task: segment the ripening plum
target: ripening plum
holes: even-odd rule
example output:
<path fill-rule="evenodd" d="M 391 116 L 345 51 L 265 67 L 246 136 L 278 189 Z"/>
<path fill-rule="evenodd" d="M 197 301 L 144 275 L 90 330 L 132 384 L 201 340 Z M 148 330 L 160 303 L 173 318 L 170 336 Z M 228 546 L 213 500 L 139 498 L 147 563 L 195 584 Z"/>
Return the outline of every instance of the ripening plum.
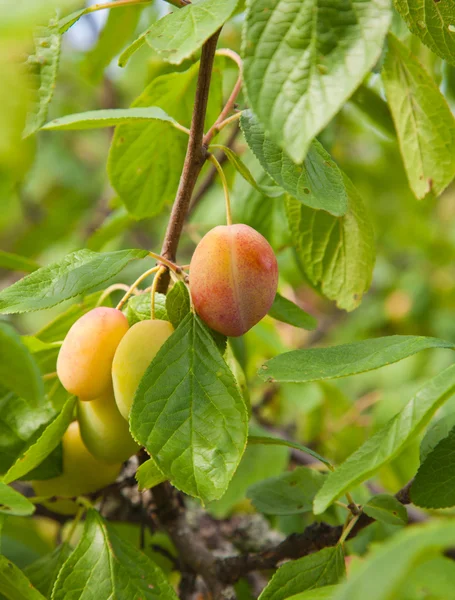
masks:
<path fill-rule="evenodd" d="M 90 311 L 73 324 L 66 336 L 59 353 L 57 363 L 57 373 L 61 382 L 68 392 L 77 396 L 83 400 L 91 400 L 102 396 L 111 389 L 111 368 L 114 355 L 120 341 L 127 332 L 129 327 L 127 319 L 121 311 L 113 308 L 99 307 Z"/>
<path fill-rule="evenodd" d="M 112 378 L 116 403 L 120 412 L 124 418 L 128 419 L 136 390 L 146 370 L 163 344 L 172 334 L 174 330 L 170 322 L 161 320 L 144 320 L 133 325 L 121 341 L 115 354 L 112 366 Z"/>
<path fill-rule="evenodd" d="M 116 463 L 123 462 L 138 451 L 139 447 L 132 437 L 130 433 L 128 424 L 119 412 L 112 389 L 108 393 L 90 402 L 79 401 L 77 412 L 82 440 L 90 453 L 98 459 L 110 463 Z"/>
<path fill-rule="evenodd" d="M 71 498 L 95 492 L 114 482 L 119 474 L 122 465 L 120 461 L 115 464 L 109 464 L 100 461 L 89 452 L 83 442 L 80 432 L 79 423 L 75 420 L 69 426 L 62 439 L 63 451 L 63 471 L 60 476 L 45 480 L 31 482 L 37 496 L 55 496 L 65 498 Z M 60 501 L 45 504 L 52 510 L 68 514 L 74 513 L 74 506 L 71 502 Z"/>
<path fill-rule="evenodd" d="M 244 334 L 263 318 L 271 307 L 277 291 L 278 269 L 276 258 L 270 245 L 264 237 L 245 223 L 225 226 L 217 226 L 206 234 L 197 246 L 192 258 L 190 268 L 190 290 L 196 312 L 212 329 L 228 336 L 236 337 Z"/>

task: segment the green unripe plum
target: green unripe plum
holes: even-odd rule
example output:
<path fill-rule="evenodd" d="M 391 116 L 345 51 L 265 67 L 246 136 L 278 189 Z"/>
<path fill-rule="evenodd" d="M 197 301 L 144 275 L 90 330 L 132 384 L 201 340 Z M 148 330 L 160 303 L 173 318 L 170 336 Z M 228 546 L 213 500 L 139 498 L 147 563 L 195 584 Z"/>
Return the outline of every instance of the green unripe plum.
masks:
<path fill-rule="evenodd" d="M 139 446 L 133 439 L 130 433 L 128 423 L 120 414 L 112 390 L 106 394 L 90 402 L 78 401 L 78 417 L 81 436 L 85 445 L 92 455 L 98 459 L 110 463 L 117 463 L 125 461 L 139 450 Z"/>
<path fill-rule="evenodd" d="M 264 237 L 249 226 L 242 224 L 225 226 L 217 226 L 206 234 L 198 245 L 193 255 L 190 266 L 190 290 L 196 312 L 211 328 L 227 336 L 237 337 L 244 334 L 263 318 L 271 308 L 276 294 L 278 282 L 278 267 L 276 258 L 270 245 Z"/>
<path fill-rule="evenodd" d="M 77 396 L 83 400 L 92 400 L 105 394 L 112 388 L 111 377 L 111 368 L 115 352 L 120 341 L 127 332 L 129 327 L 127 319 L 121 311 L 113 308 L 99 307 L 88 312 L 77 321 L 73 325 L 66 336 L 59 353 L 57 363 L 57 374 L 62 384 L 68 392 Z"/>
<path fill-rule="evenodd" d="M 71 498 L 95 492 L 107 486 L 115 481 L 120 472 L 122 465 L 120 461 L 116 464 L 108 464 L 97 459 L 87 449 L 82 439 L 78 422 L 74 421 L 69 426 L 62 439 L 63 451 L 63 471 L 60 476 L 46 480 L 32 482 L 36 496 L 55 496 L 63 498 Z M 56 503 L 48 503 L 47 506 L 52 510 L 72 515 L 74 511 L 74 503 L 60 501 Z"/>
<path fill-rule="evenodd" d="M 172 334 L 174 330 L 170 322 L 161 320 L 144 320 L 133 325 L 121 341 L 115 354 L 112 366 L 112 378 L 116 403 L 120 412 L 127 420 L 137 388 L 146 370 L 163 344 Z"/>

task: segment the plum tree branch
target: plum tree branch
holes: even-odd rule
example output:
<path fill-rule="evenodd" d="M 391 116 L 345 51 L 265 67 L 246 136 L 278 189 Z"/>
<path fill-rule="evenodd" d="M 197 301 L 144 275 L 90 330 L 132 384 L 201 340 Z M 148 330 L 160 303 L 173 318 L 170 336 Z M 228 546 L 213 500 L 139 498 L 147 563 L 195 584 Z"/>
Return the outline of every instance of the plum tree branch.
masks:
<path fill-rule="evenodd" d="M 194 189 L 200 172 L 207 158 L 207 147 L 203 144 L 204 126 L 207 108 L 213 65 L 220 29 L 208 39 L 203 46 L 198 77 L 195 100 L 186 155 L 177 193 L 172 209 L 163 244 L 161 253 L 163 257 L 173 262 L 176 260 L 176 253 Z M 169 284 L 169 273 L 167 272 L 160 278 L 159 292 L 165 293 Z"/>

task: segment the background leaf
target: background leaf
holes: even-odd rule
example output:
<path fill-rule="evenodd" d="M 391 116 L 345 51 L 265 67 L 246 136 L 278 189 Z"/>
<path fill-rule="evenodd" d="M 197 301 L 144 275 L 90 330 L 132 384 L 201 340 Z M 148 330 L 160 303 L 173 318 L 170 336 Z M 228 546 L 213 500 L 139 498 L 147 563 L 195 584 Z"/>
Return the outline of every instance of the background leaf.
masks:
<path fill-rule="evenodd" d="M 150 27 L 147 32 L 145 38 L 148 44 L 165 60 L 173 64 L 180 64 L 184 59 L 189 57 L 197 51 L 209 37 L 213 34 L 229 19 L 236 7 L 238 0 L 196 0 L 190 4 L 165 16 Z"/>
<path fill-rule="evenodd" d="M 132 296 L 128 301 L 125 312 L 130 326 L 142 320 L 149 320 L 151 317 L 151 297 L 149 293 L 142 293 L 136 296 Z M 169 319 L 166 309 L 166 295 L 157 293 L 155 295 L 155 319 L 168 320 Z"/>
<path fill-rule="evenodd" d="M 306 330 L 313 330 L 317 327 L 317 323 L 316 319 L 292 302 L 279 294 L 276 294 L 273 304 L 268 314 L 275 319 Z"/>
<path fill-rule="evenodd" d="M 323 486 L 316 496 L 314 503 L 314 512 L 318 515 L 345 492 L 366 479 L 398 455 L 405 445 L 419 433 L 429 421 L 434 413 L 455 391 L 455 365 L 446 369 L 427 383 L 406 406 L 381 429 L 371 437 L 343 463 L 336 470 L 329 474 Z"/>
<path fill-rule="evenodd" d="M 164 110 L 156 106 L 150 106 L 148 107 L 134 107 L 126 109 L 107 109 L 90 111 L 69 115 L 55 119 L 44 125 L 41 129 L 46 130 L 80 130 L 96 128 L 110 127 L 133 122 L 162 121 L 172 123 L 176 122 Z"/>
<path fill-rule="evenodd" d="M 323 549 L 308 556 L 284 564 L 275 574 L 260 596 L 260 600 L 284 600 L 299 593 L 307 590 L 337 583 L 345 574 L 344 554 L 341 545 Z"/>
<path fill-rule="evenodd" d="M 312 512 L 313 500 L 316 493 L 322 486 L 325 476 L 317 470 L 301 466 L 275 477 L 271 477 L 253 485 L 248 490 L 248 496 L 257 510 L 265 514 L 280 515 L 300 514 L 306 512 Z"/>
<path fill-rule="evenodd" d="M 363 512 L 378 521 L 392 525 L 406 525 L 408 520 L 408 516 L 406 508 L 393 496 L 386 494 L 379 494 L 372 497 L 363 507 Z"/>
<path fill-rule="evenodd" d="M 24 496 L 0 480 L 0 513 L 8 514 L 11 515 L 24 516 L 33 514 L 35 510 L 35 506 Z M 0 591 L 1 589 L 1 583 L 0 585 Z"/>
<path fill-rule="evenodd" d="M 20 280 L 0 293 L 0 312 L 5 314 L 40 310 L 54 306 L 59 303 L 91 290 L 117 274 L 133 260 L 144 258 L 149 254 L 146 250 L 124 250 L 107 253 L 98 253 L 88 250 L 80 250 L 67 255 L 64 259 L 49 266 L 40 269 Z"/>
<path fill-rule="evenodd" d="M 391 12 L 389 4 L 386 0 L 351 1 L 341 11 L 336 3 L 325 4 L 317 0 L 305 0 L 298 2 L 291 0 L 251 0 L 248 8 L 243 47 L 246 92 L 252 108 L 274 140 L 282 146 L 297 163 L 301 163 L 305 157 L 311 141 L 324 128 L 362 81 L 379 57 L 390 22 Z"/>
<path fill-rule="evenodd" d="M 253 435 L 249 435 L 248 440 L 248 444 L 273 445 L 284 446 L 296 449 L 301 451 L 312 456 L 324 464 L 332 468 L 332 466 L 330 462 L 319 454 L 311 449 L 303 445 L 289 440 L 272 437 L 261 436 Z"/>
<path fill-rule="evenodd" d="M 455 490 L 454 486 L 455 470 L 455 428 L 453 428 L 446 438 L 442 439 L 426 457 L 424 461 L 420 466 L 411 488 L 411 497 L 414 504 L 420 507 L 427 508 L 444 508 L 455 506 Z"/>
<path fill-rule="evenodd" d="M 283 382 L 303 382 L 316 381 L 349 376 L 373 370 L 402 360 L 420 351 L 432 348 L 446 348 L 455 349 L 455 344 L 440 339 L 421 336 L 395 336 L 382 337 L 325 348 L 312 348 L 292 351 L 278 356 L 266 362 L 259 371 L 260 378 Z"/>
<path fill-rule="evenodd" d="M 32 355 L 22 341 L 20 337 L 11 326 L 4 322 L 0 322 L 0 385 L 10 390 L 23 398 L 32 406 L 37 406 L 44 397 L 44 386 L 41 373 Z"/>
<path fill-rule="evenodd" d="M 345 175 L 344 180 L 349 199 L 349 210 L 345 216 L 337 218 L 323 211 L 316 211 L 305 206 L 290 196 L 286 200 L 287 216 L 298 261 L 301 268 L 311 284 L 326 297 L 335 301 L 338 307 L 349 311 L 354 309 L 360 304 L 363 295 L 370 286 L 375 259 L 375 252 L 372 226 L 361 198 L 349 179 Z"/>
<path fill-rule="evenodd" d="M 385 90 L 397 132 L 401 153 L 409 181 L 410 186 L 417 198 L 421 199 L 431 192 L 438 196 L 455 177 L 455 155 L 451 150 L 455 144 L 455 120 L 446 101 L 433 80 L 404 44 L 390 33 L 388 40 L 388 49 L 382 74 Z"/>
<path fill-rule="evenodd" d="M 266 172 L 274 179 L 276 183 L 293 197 L 310 208 L 324 210 L 336 216 L 342 216 L 348 211 L 348 199 L 342 173 L 336 164 L 318 141 L 313 141 L 302 164 L 296 164 L 265 132 L 264 128 L 251 111 L 247 110 L 242 113 L 241 126 L 248 144 Z"/>
<path fill-rule="evenodd" d="M 139 597 L 143 600 L 177 600 L 177 597 L 161 570 L 144 554 L 118 536 L 111 527 L 107 525 L 95 510 L 89 510 L 81 540 L 60 571 L 52 593 L 52 600 L 77 600 L 95 594 L 99 598 L 115 597 L 119 600 L 129 600 L 134 597 Z"/>
<path fill-rule="evenodd" d="M 34 271 L 38 269 L 40 265 L 34 261 L 29 259 L 29 258 L 6 252 L 0 250 L 0 269 L 6 269 L 16 271 L 21 271 L 29 273 Z"/>
<path fill-rule="evenodd" d="M 455 32 L 451 27 L 454 23 L 454 19 L 453 6 L 452 2 L 436 2 L 433 0 L 394 0 L 395 7 L 408 26 L 412 33 L 416 35 L 434 52 L 452 64 L 455 64 Z"/>
<path fill-rule="evenodd" d="M 35 589 L 25 575 L 18 567 L 4 556 L 0 556 L 0 593 L 4 595 L 8 600 L 18 600 L 19 598 L 22 600 L 46 600 L 39 591 Z"/>
<path fill-rule="evenodd" d="M 166 481 L 166 478 L 156 464 L 156 463 L 151 457 L 147 461 L 140 465 L 136 472 L 136 478 L 138 485 L 139 490 L 150 489 L 163 482 Z"/>
<path fill-rule="evenodd" d="M 66 542 L 59 546 L 50 554 L 42 557 L 25 568 L 24 572 L 31 582 L 46 598 L 50 598 L 55 581 L 61 568 L 72 552 L 71 548 Z"/>
<path fill-rule="evenodd" d="M 232 374 L 218 351 L 212 338 L 201 323 L 198 317 L 190 313 L 162 347 L 148 369 L 138 388 L 130 416 L 131 431 L 136 440 L 144 446 L 173 484 L 184 492 L 207 501 L 217 499 L 224 493 L 244 451 L 247 434 L 247 410 Z"/>

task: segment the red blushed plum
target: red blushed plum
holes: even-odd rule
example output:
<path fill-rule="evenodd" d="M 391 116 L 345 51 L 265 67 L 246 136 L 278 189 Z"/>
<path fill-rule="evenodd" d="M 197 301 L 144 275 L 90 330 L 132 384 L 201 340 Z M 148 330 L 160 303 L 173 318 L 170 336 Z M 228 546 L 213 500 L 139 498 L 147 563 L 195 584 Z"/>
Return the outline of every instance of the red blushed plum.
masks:
<path fill-rule="evenodd" d="M 121 311 L 113 308 L 99 307 L 90 311 L 73 324 L 66 337 L 59 352 L 57 363 L 57 374 L 62 384 L 68 392 L 77 396 L 84 400 L 90 400 L 101 397 L 112 388 L 111 372 L 112 362 L 118 345 L 129 328 L 127 319 Z"/>
<path fill-rule="evenodd" d="M 277 261 L 271 246 L 263 236 L 244 223 L 226 226 L 217 226 L 206 234 L 198 245 L 192 257 L 190 268 L 190 288 L 193 302 L 196 312 L 212 329 L 228 336 L 236 337 L 244 334 L 263 318 L 271 308 L 276 294 L 278 281 L 278 270 Z"/>

